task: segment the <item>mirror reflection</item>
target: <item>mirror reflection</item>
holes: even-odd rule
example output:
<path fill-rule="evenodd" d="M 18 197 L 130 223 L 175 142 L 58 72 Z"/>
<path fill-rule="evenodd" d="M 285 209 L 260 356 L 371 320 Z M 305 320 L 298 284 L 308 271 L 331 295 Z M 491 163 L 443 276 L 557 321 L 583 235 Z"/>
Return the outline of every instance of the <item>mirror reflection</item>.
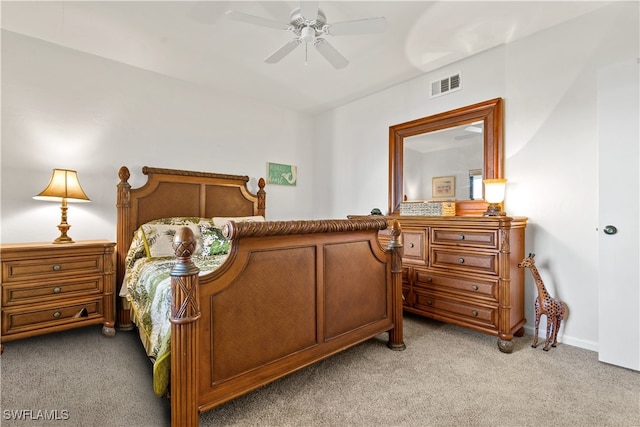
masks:
<path fill-rule="evenodd" d="M 482 200 L 482 184 L 484 157 L 483 138 L 483 129 L 484 121 L 480 120 L 475 122 L 409 137 L 404 139 L 404 149 L 403 186 L 406 200 L 430 200 L 459 199 Z"/>

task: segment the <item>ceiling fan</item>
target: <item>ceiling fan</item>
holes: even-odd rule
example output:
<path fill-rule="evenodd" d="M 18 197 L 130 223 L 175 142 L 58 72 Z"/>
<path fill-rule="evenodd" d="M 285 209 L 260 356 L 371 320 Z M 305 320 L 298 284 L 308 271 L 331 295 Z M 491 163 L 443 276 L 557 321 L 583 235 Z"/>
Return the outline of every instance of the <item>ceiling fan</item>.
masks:
<path fill-rule="evenodd" d="M 345 68 L 350 62 L 332 46 L 323 36 L 331 36 L 365 34 L 384 32 L 386 25 L 386 21 L 384 17 L 369 18 L 328 24 L 324 13 L 319 7 L 318 1 L 301 1 L 300 6 L 292 11 L 290 15 L 290 20 L 288 24 L 232 10 L 225 13 L 233 20 L 291 32 L 296 36 L 265 59 L 265 63 L 276 64 L 301 44 L 305 44 L 305 58 L 307 57 L 308 45 L 312 44 L 321 55 L 336 69 Z"/>

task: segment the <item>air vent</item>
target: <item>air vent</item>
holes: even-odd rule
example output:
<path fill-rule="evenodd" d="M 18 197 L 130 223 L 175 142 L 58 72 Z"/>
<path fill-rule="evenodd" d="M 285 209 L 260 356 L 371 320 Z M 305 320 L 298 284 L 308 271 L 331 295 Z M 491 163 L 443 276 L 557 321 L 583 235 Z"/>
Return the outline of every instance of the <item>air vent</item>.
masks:
<path fill-rule="evenodd" d="M 461 73 L 459 72 L 450 76 L 431 82 L 431 98 L 443 95 L 451 92 L 456 91 L 461 89 Z"/>

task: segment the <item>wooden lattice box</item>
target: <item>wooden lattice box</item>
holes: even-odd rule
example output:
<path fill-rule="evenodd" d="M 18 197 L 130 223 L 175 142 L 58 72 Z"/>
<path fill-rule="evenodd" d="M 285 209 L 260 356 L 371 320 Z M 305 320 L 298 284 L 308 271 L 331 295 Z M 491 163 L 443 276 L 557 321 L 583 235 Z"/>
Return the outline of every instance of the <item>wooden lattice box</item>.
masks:
<path fill-rule="evenodd" d="M 455 201 L 413 201 L 401 202 L 400 207 L 400 215 L 411 216 L 455 216 L 456 214 Z"/>

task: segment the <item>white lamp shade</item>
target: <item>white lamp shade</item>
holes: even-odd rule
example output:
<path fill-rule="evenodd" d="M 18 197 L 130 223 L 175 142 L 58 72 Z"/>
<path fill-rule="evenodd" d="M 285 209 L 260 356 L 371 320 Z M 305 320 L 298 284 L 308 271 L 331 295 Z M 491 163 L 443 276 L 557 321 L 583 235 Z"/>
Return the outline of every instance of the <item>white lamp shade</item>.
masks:
<path fill-rule="evenodd" d="M 498 204 L 503 202 L 505 197 L 506 179 L 487 179 L 483 181 L 485 186 L 485 200 L 489 203 L 494 204 Z"/>

